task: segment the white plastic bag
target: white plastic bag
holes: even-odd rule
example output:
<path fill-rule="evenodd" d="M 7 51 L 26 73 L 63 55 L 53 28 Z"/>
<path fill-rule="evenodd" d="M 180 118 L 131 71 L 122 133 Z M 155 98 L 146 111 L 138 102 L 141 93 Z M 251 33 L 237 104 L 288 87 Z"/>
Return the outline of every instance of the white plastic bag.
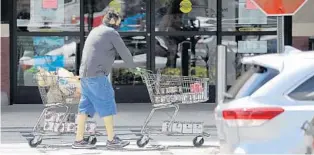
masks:
<path fill-rule="evenodd" d="M 53 86 L 51 85 L 56 84 L 56 77 L 52 74 L 45 70 L 41 68 L 39 68 L 39 72 L 37 74 L 36 72 L 36 77 L 38 85 L 42 87 L 47 86 Z"/>
<path fill-rule="evenodd" d="M 78 77 L 74 76 L 74 74 L 73 73 L 66 70 L 67 69 L 60 68 L 57 73 L 59 78 L 58 81 L 59 87 L 61 91 L 64 95 L 70 96 L 76 98 L 80 96 L 81 89 L 80 88 L 80 81 Z"/>

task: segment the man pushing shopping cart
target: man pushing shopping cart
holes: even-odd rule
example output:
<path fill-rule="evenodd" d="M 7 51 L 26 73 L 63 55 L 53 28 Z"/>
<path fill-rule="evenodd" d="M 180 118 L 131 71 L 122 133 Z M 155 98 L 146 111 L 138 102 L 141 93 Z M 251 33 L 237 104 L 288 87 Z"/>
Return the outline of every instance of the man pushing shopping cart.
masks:
<path fill-rule="evenodd" d="M 109 148 L 122 148 L 130 144 L 128 141 L 123 141 L 114 134 L 113 123 L 113 115 L 117 115 L 116 105 L 114 95 L 114 91 L 110 82 L 109 81 L 108 76 L 111 71 L 114 61 L 116 51 L 130 68 L 135 68 L 135 64 L 132 56 L 116 29 L 120 27 L 121 19 L 118 13 L 111 8 L 107 8 L 103 20 L 103 24 L 93 29 L 88 36 L 83 51 L 80 69 L 81 87 L 81 99 L 80 99 L 76 139 L 72 146 L 75 149 L 86 149 L 95 148 L 95 145 L 90 143 L 84 139 L 85 123 L 88 117 L 93 117 L 95 113 L 98 113 L 101 118 L 103 118 L 108 138 L 106 146 Z"/>

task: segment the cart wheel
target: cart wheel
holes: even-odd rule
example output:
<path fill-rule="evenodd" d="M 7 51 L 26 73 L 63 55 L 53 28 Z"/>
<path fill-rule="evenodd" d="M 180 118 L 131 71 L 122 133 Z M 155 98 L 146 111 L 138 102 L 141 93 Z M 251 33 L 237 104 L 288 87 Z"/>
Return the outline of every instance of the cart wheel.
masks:
<path fill-rule="evenodd" d="M 90 144 L 95 145 L 97 142 L 97 138 L 95 137 L 94 136 L 90 142 Z"/>
<path fill-rule="evenodd" d="M 141 136 L 141 138 L 137 140 L 137 146 L 141 148 L 145 147 L 149 142 L 149 140 L 150 140 L 148 136 Z"/>
<path fill-rule="evenodd" d="M 204 138 L 202 136 L 198 136 L 194 138 L 193 141 L 193 145 L 196 147 L 201 147 L 204 143 Z"/>
<path fill-rule="evenodd" d="M 86 142 L 89 142 L 90 138 L 90 136 L 86 137 L 85 136 L 83 140 Z"/>
<path fill-rule="evenodd" d="M 35 137 L 33 137 L 33 138 L 28 140 L 28 143 L 30 147 L 34 148 L 41 144 L 42 142 L 42 138 L 39 138 L 36 142 Z"/>

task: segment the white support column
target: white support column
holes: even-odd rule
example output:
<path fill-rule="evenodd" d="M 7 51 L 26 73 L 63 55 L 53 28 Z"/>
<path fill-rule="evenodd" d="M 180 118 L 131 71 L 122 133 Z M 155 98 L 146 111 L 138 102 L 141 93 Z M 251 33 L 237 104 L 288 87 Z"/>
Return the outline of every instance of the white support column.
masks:
<path fill-rule="evenodd" d="M 227 50 L 226 46 L 222 45 L 218 45 L 217 48 L 217 73 L 216 77 L 217 76 L 216 94 L 216 104 L 219 104 L 223 102 L 224 98 L 224 94 L 226 91 L 226 62 Z"/>

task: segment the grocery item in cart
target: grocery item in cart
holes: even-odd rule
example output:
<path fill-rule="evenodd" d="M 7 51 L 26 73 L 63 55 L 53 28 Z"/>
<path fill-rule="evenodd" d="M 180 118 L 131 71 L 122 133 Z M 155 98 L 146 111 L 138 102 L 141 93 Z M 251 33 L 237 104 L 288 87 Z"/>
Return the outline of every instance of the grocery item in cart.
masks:
<path fill-rule="evenodd" d="M 47 121 L 44 122 L 43 130 L 46 131 L 52 132 L 54 130 L 54 126 L 55 122 Z"/>
<path fill-rule="evenodd" d="M 183 128 L 183 124 L 180 122 L 174 122 L 172 126 L 172 132 L 175 133 L 182 133 Z"/>
<path fill-rule="evenodd" d="M 63 95 L 59 88 L 54 86 L 52 87 L 50 87 L 47 93 L 47 102 L 48 104 L 63 103 L 64 99 L 63 101 Z"/>
<path fill-rule="evenodd" d="M 66 115 L 65 113 L 56 113 L 56 121 L 57 123 L 61 123 L 63 119 L 63 122 L 67 121 L 67 119 L 66 117 L 65 119 Z"/>
<path fill-rule="evenodd" d="M 201 84 L 202 83 L 196 82 L 190 85 L 190 92 L 193 93 L 198 93 L 203 91 L 203 88 Z"/>
<path fill-rule="evenodd" d="M 46 112 L 44 117 L 45 117 L 44 121 L 47 122 L 55 122 L 55 121 L 57 117 L 57 116 L 56 112 L 52 111 L 48 111 Z"/>
<path fill-rule="evenodd" d="M 170 132 L 172 127 L 169 128 L 171 129 L 168 128 L 170 124 L 170 122 L 168 121 L 164 121 L 162 125 L 162 132 Z"/>
<path fill-rule="evenodd" d="M 59 132 L 61 133 L 65 132 L 65 123 L 55 123 L 54 126 L 53 132 Z"/>
<path fill-rule="evenodd" d="M 76 114 L 74 113 L 70 113 L 69 115 L 68 113 L 67 122 L 71 123 L 75 123 L 76 119 Z"/>
<path fill-rule="evenodd" d="M 77 125 L 76 124 L 71 122 L 67 122 L 66 124 L 65 122 L 65 132 L 70 133 L 75 133 L 76 129 L 77 129 Z"/>
<path fill-rule="evenodd" d="M 49 72 L 44 69 L 39 67 L 38 70 L 37 74 L 36 72 L 36 77 L 38 86 L 44 87 L 45 86 L 50 86 L 54 84 L 57 79 L 53 76 L 53 74 Z"/>
<path fill-rule="evenodd" d="M 85 132 L 91 134 L 96 133 L 96 128 L 97 126 L 95 122 L 89 121 L 87 122 L 86 123 L 85 128 Z"/>
<path fill-rule="evenodd" d="M 58 82 L 60 90 L 66 95 L 72 95 L 76 97 L 78 97 L 80 94 L 81 90 L 80 81 L 78 77 L 74 76 L 75 75 L 71 72 L 63 68 L 59 68 L 57 72 L 58 78 L 59 76 Z"/>
<path fill-rule="evenodd" d="M 193 132 L 193 124 L 188 122 L 184 122 L 183 124 L 183 128 L 182 133 L 188 134 L 192 134 Z"/>
<path fill-rule="evenodd" d="M 204 133 L 203 132 L 204 128 L 203 130 L 203 124 L 201 123 L 194 123 L 193 126 L 193 133 L 198 134 Z"/>

